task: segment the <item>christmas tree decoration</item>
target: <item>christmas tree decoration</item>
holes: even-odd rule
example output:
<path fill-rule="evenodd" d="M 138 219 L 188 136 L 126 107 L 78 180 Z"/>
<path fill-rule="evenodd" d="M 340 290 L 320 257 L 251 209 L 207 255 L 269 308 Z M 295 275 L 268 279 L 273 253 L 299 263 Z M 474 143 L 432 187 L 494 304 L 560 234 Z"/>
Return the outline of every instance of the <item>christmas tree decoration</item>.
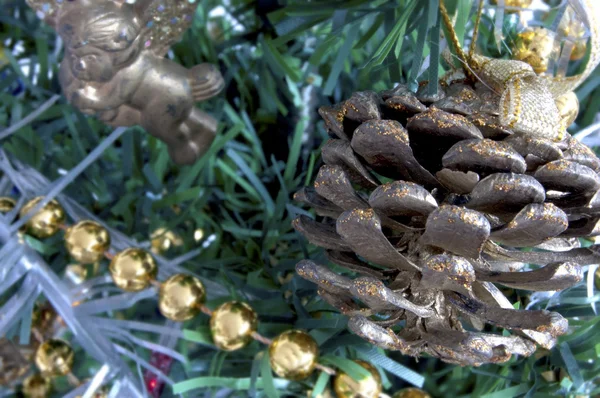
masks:
<path fill-rule="evenodd" d="M 341 372 L 336 375 L 334 379 L 334 388 L 337 398 L 378 398 L 382 390 L 381 376 L 375 367 L 368 362 L 357 360 L 355 362 L 364 368 L 369 371 L 370 375 L 366 378 L 359 380 L 355 380 L 345 373 Z"/>
<path fill-rule="evenodd" d="M 23 383 L 22 390 L 23 395 L 27 398 L 45 398 L 49 397 L 51 392 L 52 386 L 51 382 L 49 378 L 45 377 L 38 373 L 26 377 Z"/>
<path fill-rule="evenodd" d="M 110 236 L 107 230 L 99 224 L 93 221 L 81 221 L 67 229 L 65 235 L 65 245 L 70 255 L 78 262 L 84 264 L 91 264 L 100 261 L 104 256 L 110 245 Z"/>
<path fill-rule="evenodd" d="M 26 222 L 25 227 L 26 232 L 34 237 L 42 239 L 52 236 L 58 232 L 65 220 L 65 213 L 63 208 L 56 200 L 52 200 L 44 206 Z M 43 197 L 37 197 L 25 204 L 21 209 L 19 213 L 20 217 L 28 216 L 28 213 L 36 207 L 43 199 Z"/>
<path fill-rule="evenodd" d="M 115 255 L 109 266 L 109 270 L 114 283 L 123 290 L 133 292 L 142 290 L 148 287 L 151 282 L 155 280 L 158 270 L 155 260 L 150 254 L 142 249 L 136 248 L 129 248 Z"/>
<path fill-rule="evenodd" d="M 181 164 L 192 164 L 207 151 L 215 137 L 217 126 L 216 120 L 193 105 L 198 101 L 204 101 L 218 94 L 224 87 L 223 77 L 214 65 L 203 64 L 187 69 L 163 57 L 171 45 L 178 40 L 189 26 L 199 1 L 139 0 L 132 4 L 116 0 L 96 1 L 92 0 L 68 1 L 27 0 L 27 4 L 60 35 L 65 44 L 65 55 L 60 67 L 60 81 L 64 94 L 70 102 L 84 113 L 95 116 L 110 126 L 126 126 L 141 125 L 151 134 L 165 142 L 174 161 Z"/>
<path fill-rule="evenodd" d="M 51 339 L 43 342 L 38 348 L 35 355 L 35 361 L 36 365 L 42 374 L 47 377 L 62 376 L 69 374 L 72 368 L 74 360 L 74 354 L 73 350 L 69 344 L 63 340 L 57 339 Z"/>
<path fill-rule="evenodd" d="M 297 264 L 298 275 L 319 285 L 321 297 L 350 317 L 349 329 L 376 345 L 415 356 L 425 353 L 453 363 L 475 365 L 508 360 L 512 354 L 532 355 L 536 344 L 548 349 L 556 344 L 556 338 L 568 331 L 568 322 L 556 312 L 516 310 L 493 284 L 533 291 L 565 289 L 583 280 L 582 265 L 597 262 L 600 256 L 590 249 L 579 249 L 576 238 L 597 235 L 600 206 L 595 203 L 600 187 L 600 161 L 590 149 L 571 137 L 558 144 L 550 140 L 515 133 L 497 123 L 490 106 L 490 92 L 486 87 L 458 82 L 443 88 L 441 99 L 427 105 L 401 85 L 383 93 L 359 92 L 342 104 L 319 110 L 333 138 L 323 147 L 323 164 L 312 188 L 303 189 L 295 197 L 311 206 L 324 218 L 320 222 L 301 215 L 293 226 L 312 243 L 325 248 L 331 261 L 362 275 L 353 280 L 307 260 Z M 470 323 L 476 318 L 475 326 L 487 323 L 515 331 L 511 337 L 464 329 L 462 322 Z M 397 333 L 389 328 L 403 319 L 407 324 Z M 525 262 L 541 266 L 521 273 L 527 270 Z M 543 251 L 520 251 L 525 246 Z"/>
<path fill-rule="evenodd" d="M 151 240 L 152 252 L 158 254 L 164 253 L 168 251 L 171 247 L 177 247 L 183 245 L 183 240 L 177 235 L 175 233 L 164 228 L 159 228 L 153 232 L 151 236 Z"/>
<path fill-rule="evenodd" d="M 196 278 L 190 275 L 179 274 L 175 274 L 161 284 L 159 292 L 159 309 L 163 316 L 173 321 L 182 322 L 191 319 L 200 313 L 205 300 L 205 290 L 203 284 Z"/>
<path fill-rule="evenodd" d="M 257 326 L 257 315 L 253 309 L 247 304 L 242 302 L 233 301 L 227 302 L 219 306 L 211 315 L 210 324 L 211 331 L 214 343 L 220 350 L 231 351 L 237 350 L 245 346 L 252 338 L 252 334 L 256 332 Z"/>
<path fill-rule="evenodd" d="M 530 65 L 537 74 L 547 72 L 551 61 L 555 58 L 559 49 L 554 32 L 546 28 L 540 27 L 528 28 L 524 31 L 518 34 L 516 39 L 514 48 L 512 50 L 512 59 L 525 62 Z"/>
<path fill-rule="evenodd" d="M 280 377 L 292 380 L 301 380 L 305 379 L 312 374 L 317 363 L 318 355 L 318 346 L 314 339 L 308 333 L 298 330 L 290 330 L 281 334 L 274 339 L 269 347 L 269 354 L 271 367 L 276 374 Z"/>
<path fill-rule="evenodd" d="M 462 49 L 460 41 L 444 3 L 442 0 L 439 5 L 443 22 L 449 34 L 448 39 L 457 53 L 458 58 L 462 61 L 464 76 L 474 84 L 477 79 L 501 96 L 492 101 L 498 104 L 496 111 L 499 115 L 498 121 L 500 125 L 508 128 L 514 132 L 557 141 L 564 139 L 566 131 L 558 112 L 555 100 L 578 87 L 592 72 L 600 62 L 600 30 L 592 28 L 590 37 L 591 55 L 582 73 L 571 76 L 564 76 L 564 68 L 557 68 L 563 73 L 540 76 L 536 73 L 530 64 L 517 60 L 495 59 L 475 53 L 477 38 L 476 29 L 468 55 Z M 521 56 L 527 59 L 540 70 L 545 70 L 545 57 L 548 51 L 549 37 L 544 30 L 538 30 L 545 38 L 538 43 L 534 40 L 529 46 L 525 47 Z M 600 3 L 590 0 L 582 0 L 576 3 L 585 16 L 588 27 L 596 27 L 600 22 Z M 478 13 L 476 26 L 480 23 L 483 9 L 482 2 Z M 454 70 L 447 77 L 457 77 Z"/>
<path fill-rule="evenodd" d="M 0 214 L 7 213 L 14 209 L 16 205 L 16 201 L 14 199 L 7 197 L 0 197 Z"/>
<path fill-rule="evenodd" d="M 420 389 L 416 388 L 406 388 L 396 392 L 392 397 L 393 398 L 431 398 L 431 396 L 426 392 Z"/>
<path fill-rule="evenodd" d="M 350 360 L 365 359 L 379 371 L 382 388 L 378 398 L 390 398 L 401 388 L 412 386 L 442 397 L 509 395 L 524 391 L 533 396 L 592 394 L 598 389 L 600 364 L 597 360 L 598 293 L 592 285 L 600 254 L 594 236 L 599 213 L 589 193 L 597 171 L 596 156 L 586 147 L 600 144 L 596 127 L 599 79 L 589 79 L 576 90 L 582 113 L 566 130 L 577 110 L 571 89 L 595 60 L 594 0 L 553 1 L 554 10 L 537 0 L 523 8 L 507 0 L 483 1 L 482 12 L 474 14 L 480 0 L 440 1 L 405 0 L 393 2 L 319 0 L 319 7 L 307 7 L 305 1 L 213 0 L 196 1 L 157 0 L 29 0 L 3 4 L 0 85 L 7 89 L 0 102 L 0 197 L 13 198 L 18 205 L 0 219 L 0 334 L 13 343 L 7 355 L 17 351 L 23 358 L 0 363 L 0 376 L 12 379 L 0 388 L 0 397 L 22 396 L 25 364 L 31 373 L 38 344 L 60 336 L 77 352 L 70 374 L 52 378 L 48 398 L 67 397 L 335 397 L 334 381 L 341 372 L 357 380 L 372 374 Z M 202 62 L 218 64 L 227 85 L 222 97 L 193 105 L 219 119 L 219 135 L 204 156 L 190 168 L 173 164 L 168 151 L 182 164 L 195 159 L 189 125 L 197 119 L 175 81 L 186 75 L 184 92 Z M 268 349 L 283 330 L 304 329 L 319 346 L 311 375 L 303 379 L 285 378 L 273 371 Z M 42 240 L 26 234 L 19 208 L 36 195 L 58 200 L 67 216 L 55 236 Z M 518 33 L 543 27 L 554 34 L 557 50 L 547 59 L 547 71 L 538 74 L 527 62 L 510 59 Z M 68 253 L 69 229 L 86 219 L 103 227 L 111 241 L 95 263 L 81 264 Z M 200 280 L 206 297 L 200 304 L 178 302 L 169 307 L 198 314 L 185 322 L 165 317 L 160 292 L 176 274 Z M 351 100 L 333 106 L 328 115 L 342 132 L 329 148 L 316 109 L 333 104 L 372 89 L 376 104 L 365 110 Z M 364 130 L 378 109 L 381 121 L 398 121 L 407 136 L 381 126 L 383 149 L 363 150 Z M 121 263 L 132 274 L 120 275 L 109 264 L 127 248 L 138 248 L 151 258 L 151 270 L 137 262 Z M 292 231 L 291 219 L 307 215 L 324 234 L 316 247 Z M 444 2 L 461 43 L 474 43 L 461 57 L 437 7 Z M 260 318 L 251 323 L 225 304 L 242 300 Z M 342 178 L 326 179 L 322 166 L 341 167 L 351 181 L 347 191 Z M 485 180 L 501 173 L 532 183 L 520 185 Z M 75 105 L 92 101 L 94 117 L 85 117 Z M 53 309 L 56 314 L 41 323 L 37 308 Z M 578 62 L 570 61 L 581 42 L 588 51 Z M 571 170 L 564 167 L 566 161 L 588 167 L 592 173 Z M 435 215 L 445 207 L 462 212 L 455 218 Z M 310 183 L 298 196 L 312 207 L 302 207 L 290 197 Z M 377 214 L 381 229 L 372 228 L 370 210 Z M 489 224 L 489 238 L 482 239 L 478 226 Z M 399 90 L 384 100 L 381 92 L 388 86 Z M 459 366 L 488 363 L 482 372 Z M 166 43 L 159 57 L 153 56 L 155 43 Z M 341 215 L 356 209 L 360 223 Z M 309 257 L 299 268 L 308 280 L 293 272 L 295 264 Z M 572 8 L 575 25 L 563 30 Z M 142 126 L 107 128 L 139 121 Z M 189 297 L 179 285 L 175 298 Z M 394 150 L 401 140 L 406 143 L 406 151 Z M 364 397 L 355 387 L 347 394 Z M 573 33 L 583 25 L 583 37 Z"/>

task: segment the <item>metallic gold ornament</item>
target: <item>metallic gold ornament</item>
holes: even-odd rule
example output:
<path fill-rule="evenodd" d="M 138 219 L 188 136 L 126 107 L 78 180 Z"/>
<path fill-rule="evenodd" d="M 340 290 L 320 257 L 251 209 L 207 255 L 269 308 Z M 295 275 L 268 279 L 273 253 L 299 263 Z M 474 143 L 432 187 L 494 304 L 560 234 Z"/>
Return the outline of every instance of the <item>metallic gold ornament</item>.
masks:
<path fill-rule="evenodd" d="M 514 13 L 520 11 L 518 8 L 526 8 L 530 7 L 533 1 L 534 0 L 505 0 L 504 3 L 506 10 L 507 13 Z M 498 5 L 498 0 L 491 0 L 491 4 L 496 5 Z"/>
<path fill-rule="evenodd" d="M 458 57 L 464 65 L 464 75 L 470 78 L 476 78 L 501 95 L 498 112 L 500 124 L 518 133 L 555 140 L 562 140 L 565 135 L 564 126 L 559 116 L 554 100 L 564 94 L 577 88 L 592 72 L 600 62 L 600 2 L 593 0 L 580 0 L 577 4 L 586 18 L 591 31 L 590 42 L 590 56 L 583 72 L 577 75 L 567 77 L 560 75 L 554 76 L 550 75 L 538 76 L 527 63 L 516 60 L 495 59 L 474 54 L 475 46 L 470 47 L 468 56 L 464 51 L 443 1 L 439 3 L 443 22 L 450 34 L 447 38 L 457 50 Z M 457 71 L 451 71 L 449 76 L 455 76 Z M 482 15 L 478 12 L 478 22 Z"/>
<path fill-rule="evenodd" d="M 557 98 L 555 101 L 561 119 L 561 123 L 565 129 L 572 124 L 575 120 L 579 112 L 579 102 L 577 97 L 575 93 L 571 91 Z"/>
<path fill-rule="evenodd" d="M 431 396 L 426 392 L 418 388 L 405 388 L 395 393 L 392 397 L 393 398 L 431 398 Z"/>
<path fill-rule="evenodd" d="M 114 256 L 109 266 L 110 273 L 115 284 L 120 288 L 126 291 L 133 292 L 145 289 L 156 277 L 158 270 L 155 260 L 149 253 L 142 249 L 136 248 L 129 248 Z"/>
<path fill-rule="evenodd" d="M 51 382 L 49 378 L 45 377 L 38 373 L 36 373 L 26 378 L 23 383 L 22 388 L 23 395 L 27 398 L 45 398 L 49 396 L 52 387 Z"/>
<path fill-rule="evenodd" d="M 13 210 L 16 205 L 16 201 L 14 199 L 7 197 L 0 197 L 0 214 L 8 213 L 9 211 Z"/>
<path fill-rule="evenodd" d="M 28 5 L 37 11 L 38 15 L 56 30 L 65 43 L 65 55 L 60 68 L 60 82 L 66 98 L 84 113 L 94 115 L 111 126 L 124 126 L 141 125 L 151 134 L 165 142 L 174 161 L 181 164 L 191 164 L 206 152 L 214 139 L 217 127 L 216 120 L 194 106 L 196 101 L 204 101 L 218 94 L 225 85 L 221 73 L 212 64 L 203 64 L 187 69 L 164 57 L 170 46 L 176 42 L 190 25 L 199 1 L 163 0 L 138 0 L 133 4 L 120 0 L 81 0 L 75 1 L 51 0 L 27 0 Z"/>
<path fill-rule="evenodd" d="M 160 228 L 151 233 L 151 240 L 152 252 L 158 254 L 163 253 L 167 251 L 172 247 L 177 247 L 183 245 L 183 240 L 177 235 L 171 231 L 164 228 Z"/>
<path fill-rule="evenodd" d="M 318 346 L 314 339 L 308 333 L 298 330 L 290 330 L 281 334 L 274 339 L 269 347 L 270 363 L 273 370 L 279 377 L 285 378 L 291 380 L 301 380 L 307 378 L 313 371 L 316 365 L 319 353 Z"/>
<path fill-rule="evenodd" d="M 47 238 L 53 235 L 58 231 L 65 220 L 65 213 L 63 208 L 56 200 L 52 200 L 28 220 L 25 224 L 25 229 L 27 233 L 37 238 Z M 20 217 L 25 217 L 44 197 L 37 197 L 24 205 L 19 212 Z"/>
<path fill-rule="evenodd" d="M 557 48 L 555 38 L 555 33 L 543 27 L 538 27 L 534 28 L 529 28 L 518 34 L 512 54 L 513 59 L 525 62 L 532 66 L 535 72 L 539 74 L 546 72 L 552 59 L 557 53 Z"/>
<path fill-rule="evenodd" d="M 42 374 L 49 377 L 56 376 L 64 376 L 71 372 L 72 367 L 74 360 L 74 353 L 70 345 L 65 341 L 58 339 L 49 339 L 42 343 L 37 349 L 35 357 L 35 363 Z"/>
<path fill-rule="evenodd" d="M 381 378 L 376 368 L 368 362 L 357 360 L 356 363 L 368 370 L 370 374 L 367 378 L 357 381 L 353 379 L 348 375 L 343 372 L 339 372 L 334 379 L 334 388 L 337 398 L 377 398 L 382 390 Z"/>
<path fill-rule="evenodd" d="M 220 349 L 227 351 L 233 351 L 242 348 L 252 339 L 252 334 L 257 330 L 257 315 L 253 309 L 247 304 L 242 302 L 232 301 L 223 304 L 216 309 L 211 315 L 210 324 L 211 331 L 214 343 Z"/>
<path fill-rule="evenodd" d="M 199 313 L 205 300 L 205 289 L 201 282 L 193 276 L 182 274 L 175 274 L 161 284 L 159 295 L 159 311 L 167 318 L 174 321 L 183 321 L 191 319 Z"/>
<path fill-rule="evenodd" d="M 100 261 L 104 256 L 105 252 L 109 249 L 111 240 L 108 231 L 101 225 L 93 221 L 88 220 L 84 220 L 68 228 L 65 235 L 65 242 L 67 250 L 74 259 L 80 263 L 85 264 L 91 264 Z"/>

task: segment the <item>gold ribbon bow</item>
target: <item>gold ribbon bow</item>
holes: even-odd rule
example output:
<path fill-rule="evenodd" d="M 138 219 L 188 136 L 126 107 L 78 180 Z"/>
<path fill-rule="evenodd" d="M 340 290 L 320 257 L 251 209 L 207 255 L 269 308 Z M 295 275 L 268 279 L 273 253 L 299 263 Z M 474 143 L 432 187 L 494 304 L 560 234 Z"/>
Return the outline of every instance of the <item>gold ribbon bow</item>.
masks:
<path fill-rule="evenodd" d="M 501 95 L 499 114 L 500 123 L 519 133 L 523 133 L 557 140 L 561 140 L 573 117 L 562 117 L 556 103 L 565 100 L 565 96 L 573 96 L 572 91 L 580 85 L 592 72 L 600 61 L 600 0 L 569 0 L 570 5 L 575 8 L 582 17 L 586 18 L 591 31 L 590 43 L 591 53 L 585 69 L 581 74 L 569 77 L 559 76 L 538 76 L 529 64 L 516 60 L 496 59 L 474 54 L 475 42 L 483 4 L 481 0 L 473 40 L 468 57 L 464 54 L 442 0 L 440 6 L 444 23 L 451 35 L 449 39 L 456 50 L 459 57 L 468 67 L 466 74 L 480 80 Z"/>

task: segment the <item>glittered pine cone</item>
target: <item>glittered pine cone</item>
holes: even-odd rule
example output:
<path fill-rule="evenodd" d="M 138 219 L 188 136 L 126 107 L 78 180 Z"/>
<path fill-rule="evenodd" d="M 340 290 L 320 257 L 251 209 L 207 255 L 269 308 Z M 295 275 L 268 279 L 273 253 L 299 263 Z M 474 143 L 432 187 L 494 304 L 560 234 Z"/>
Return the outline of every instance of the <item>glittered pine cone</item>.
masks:
<path fill-rule="evenodd" d="M 436 97 L 426 96 L 426 85 L 416 95 L 403 86 L 381 93 L 359 92 L 340 105 L 319 109 L 331 137 L 322 150 L 323 163 L 313 186 L 298 192 L 294 198 L 313 207 L 318 215 L 317 221 L 302 215 L 294 221 L 294 227 L 312 243 L 325 249 L 330 261 L 360 275 L 355 280 L 307 260 L 297 264 L 298 275 L 319 285 L 320 297 L 350 317 L 349 328 L 373 344 L 413 356 L 428 354 L 451 363 L 470 365 L 505 362 L 514 354 L 530 356 L 538 345 L 549 350 L 556 344 L 556 337 L 567 332 L 569 323 L 560 314 L 543 310 L 517 310 L 500 290 L 504 287 L 534 291 L 563 290 L 583 280 L 582 265 L 600 262 L 594 248 L 579 248 L 579 237 L 595 236 L 600 230 L 600 161 L 588 147 L 569 137 L 558 143 L 515 133 L 497 123 L 498 96 L 485 88 L 457 82 L 440 88 Z M 502 336 L 500 327 L 512 332 Z"/>

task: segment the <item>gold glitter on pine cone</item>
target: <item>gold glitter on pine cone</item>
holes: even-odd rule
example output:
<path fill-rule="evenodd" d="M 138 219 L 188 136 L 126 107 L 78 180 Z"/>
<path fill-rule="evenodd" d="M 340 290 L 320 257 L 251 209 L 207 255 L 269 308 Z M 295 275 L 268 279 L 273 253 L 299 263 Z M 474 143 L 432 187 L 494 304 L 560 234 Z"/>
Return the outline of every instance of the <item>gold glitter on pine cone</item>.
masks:
<path fill-rule="evenodd" d="M 567 332 L 568 322 L 560 314 L 544 310 L 516 310 L 498 287 L 535 291 L 562 290 L 582 281 L 582 265 L 600 263 L 600 255 L 592 248 L 580 248 L 578 238 L 600 234 L 600 161 L 588 147 L 569 137 L 559 142 L 515 133 L 497 122 L 498 96 L 482 86 L 454 83 L 442 87 L 435 98 L 413 93 L 403 86 L 382 93 L 358 92 L 342 104 L 319 109 L 331 137 L 322 150 L 323 162 L 313 186 L 305 188 L 294 197 L 316 209 L 317 221 L 302 215 L 294 221 L 295 228 L 313 244 L 326 249 L 329 260 L 360 275 L 355 280 L 305 259 L 296 266 L 299 276 L 318 284 L 320 297 L 350 317 L 349 329 L 376 345 L 417 357 L 425 353 L 462 366 L 506 362 L 513 354 L 530 356 L 538 345 L 548 350 L 556 344 L 557 337 Z M 498 327 L 496 332 L 483 331 L 485 323 Z M 502 336 L 501 328 L 512 332 Z M 467 331 L 462 323 L 472 323 Z"/>

